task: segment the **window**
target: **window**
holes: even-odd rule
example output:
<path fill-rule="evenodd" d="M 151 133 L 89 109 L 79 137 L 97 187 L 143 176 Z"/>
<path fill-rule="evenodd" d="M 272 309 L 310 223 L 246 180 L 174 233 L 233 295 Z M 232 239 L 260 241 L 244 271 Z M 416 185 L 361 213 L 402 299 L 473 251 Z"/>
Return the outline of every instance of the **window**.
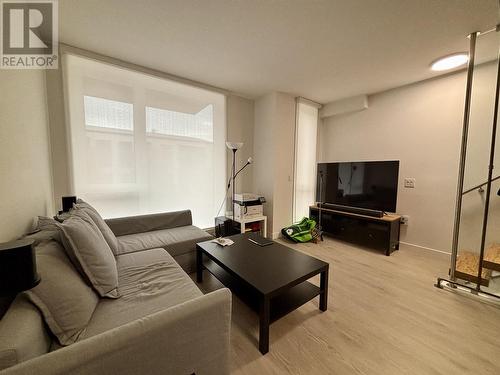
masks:
<path fill-rule="evenodd" d="M 316 163 L 317 132 L 318 128 L 318 106 L 312 103 L 300 101 L 300 97 L 297 103 L 297 112 L 295 139 L 295 153 L 294 186 L 293 219 L 294 223 L 305 217 L 309 217 L 309 206 L 315 203 Z"/>
<path fill-rule="evenodd" d="M 212 142 L 213 140 L 213 117 L 212 104 L 195 114 L 190 114 L 159 109 L 157 108 L 146 107 L 146 129 L 147 133 L 159 134 L 175 136 L 195 138 Z"/>
<path fill-rule="evenodd" d="M 132 131 L 133 129 L 133 104 L 89 96 L 84 96 L 85 126 L 90 127 L 118 129 Z"/>
<path fill-rule="evenodd" d="M 224 182 L 226 178 L 225 119 L 225 97 L 221 94 L 66 53 L 63 62 L 69 121 L 72 181 L 75 194 L 95 206 L 105 218 L 191 209 L 195 225 L 205 228 L 213 226 L 213 219 L 225 193 Z"/>

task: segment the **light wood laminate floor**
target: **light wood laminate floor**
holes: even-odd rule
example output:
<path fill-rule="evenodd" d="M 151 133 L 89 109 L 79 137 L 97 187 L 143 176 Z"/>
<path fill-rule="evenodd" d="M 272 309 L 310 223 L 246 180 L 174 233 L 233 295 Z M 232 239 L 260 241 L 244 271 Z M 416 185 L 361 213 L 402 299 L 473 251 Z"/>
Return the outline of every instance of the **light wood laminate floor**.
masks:
<path fill-rule="evenodd" d="M 270 332 L 270 352 L 263 356 L 257 348 L 258 316 L 239 300 L 233 296 L 232 348 L 231 357 L 232 375 L 299 374 L 385 374 L 416 374 L 420 375 L 435 374 L 457 375 L 461 374 L 500 375 L 500 308 L 468 297 L 433 287 L 437 275 L 445 276 L 449 265 L 449 255 L 406 247 L 387 257 L 379 252 L 360 248 L 327 238 L 322 244 L 299 244 L 282 243 L 330 263 L 329 300 L 328 312 L 319 312 L 317 298 L 271 325 Z M 199 286 L 205 292 L 219 288 L 221 284 L 205 270 L 204 283 Z M 319 276 L 312 281 L 319 285 Z"/>

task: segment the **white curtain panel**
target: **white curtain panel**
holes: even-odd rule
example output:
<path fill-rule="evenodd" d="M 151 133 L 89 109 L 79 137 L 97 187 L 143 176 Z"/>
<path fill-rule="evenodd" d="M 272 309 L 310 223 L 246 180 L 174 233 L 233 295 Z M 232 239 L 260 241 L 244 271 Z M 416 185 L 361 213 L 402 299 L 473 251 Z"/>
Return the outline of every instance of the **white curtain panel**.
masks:
<path fill-rule="evenodd" d="M 318 118 L 318 106 L 297 100 L 297 110 L 295 148 L 294 192 L 293 218 L 294 222 L 309 216 L 309 206 L 315 202 L 316 170 Z"/>
<path fill-rule="evenodd" d="M 226 164 L 226 137 L 225 98 L 222 94 L 109 64 L 66 53 L 63 60 L 65 91 L 69 129 L 69 144 L 71 152 L 71 170 L 74 193 L 94 206 L 107 218 L 189 209 L 192 210 L 194 224 L 203 228 L 213 227 L 214 216 L 225 194 Z"/>

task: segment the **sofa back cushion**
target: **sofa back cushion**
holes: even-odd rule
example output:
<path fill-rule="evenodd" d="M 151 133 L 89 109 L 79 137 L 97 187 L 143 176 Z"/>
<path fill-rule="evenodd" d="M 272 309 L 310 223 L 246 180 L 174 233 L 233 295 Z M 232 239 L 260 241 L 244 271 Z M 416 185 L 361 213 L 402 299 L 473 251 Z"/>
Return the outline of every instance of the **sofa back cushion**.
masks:
<path fill-rule="evenodd" d="M 37 357 L 46 353 L 50 350 L 51 344 L 51 338 L 45 327 L 43 318 L 39 310 L 27 299 L 25 295 L 18 295 L 11 305 L 6 313 L 0 321 L 0 371 L 6 368 L 10 367 L 27 360 Z"/>
<path fill-rule="evenodd" d="M 70 216 L 60 226 L 63 232 L 63 243 L 66 249 L 80 266 L 86 276 L 94 288 L 101 297 L 118 298 L 118 273 L 114 256 L 109 246 L 105 240 L 100 230 L 87 213 L 78 209 L 73 209 Z"/>
<path fill-rule="evenodd" d="M 97 226 L 114 254 L 118 254 L 118 242 L 116 237 L 112 231 L 95 208 L 94 208 L 89 204 L 80 199 L 79 198 L 74 206 L 75 208 L 83 211 L 89 215 L 93 221 Z"/>
<path fill-rule="evenodd" d="M 39 244 L 36 248 L 37 267 L 41 280 L 37 286 L 25 293 L 41 312 L 47 325 L 61 345 L 68 345 L 76 342 L 87 326 L 98 303 L 99 299 L 95 292 L 88 286 L 73 266 L 61 246 L 56 241 L 47 241 Z"/>
<path fill-rule="evenodd" d="M 192 225 L 192 216 L 190 210 L 182 210 L 184 211 L 179 211 L 155 214 L 142 215 L 111 219 L 106 220 L 106 222 L 116 236 L 122 236 L 132 234 L 154 231 L 179 227 Z"/>

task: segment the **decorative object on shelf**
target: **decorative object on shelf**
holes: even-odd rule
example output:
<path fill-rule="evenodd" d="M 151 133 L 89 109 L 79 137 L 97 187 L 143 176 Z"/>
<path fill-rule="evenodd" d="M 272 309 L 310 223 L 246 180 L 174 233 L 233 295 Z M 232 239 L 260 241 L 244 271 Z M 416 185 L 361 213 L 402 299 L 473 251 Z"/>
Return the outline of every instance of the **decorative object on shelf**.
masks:
<path fill-rule="evenodd" d="M 40 278 L 37 272 L 35 255 L 33 247 L 34 240 L 24 239 L 0 244 L 0 317 L 3 316 L 4 311 L 10 304 L 10 303 L 19 292 L 33 288 L 40 282 Z"/>

